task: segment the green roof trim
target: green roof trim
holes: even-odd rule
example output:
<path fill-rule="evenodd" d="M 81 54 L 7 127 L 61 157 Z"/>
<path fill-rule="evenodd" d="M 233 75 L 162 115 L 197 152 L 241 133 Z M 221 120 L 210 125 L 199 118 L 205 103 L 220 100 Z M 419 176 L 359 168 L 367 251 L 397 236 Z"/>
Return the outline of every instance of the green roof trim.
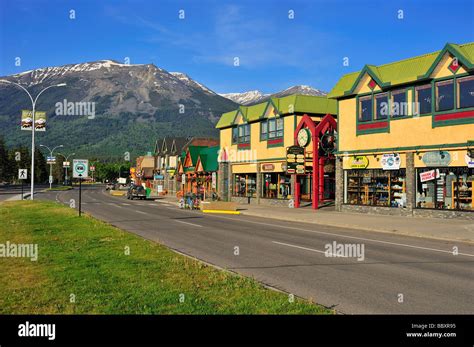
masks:
<path fill-rule="evenodd" d="M 276 110 L 279 115 L 299 113 L 324 114 L 330 113 L 331 114 L 336 115 L 337 111 L 337 104 L 336 100 L 329 99 L 325 96 L 313 96 L 295 94 L 279 98 L 272 98 L 267 101 L 251 106 L 241 106 L 236 110 L 222 114 L 216 126 L 218 129 L 233 126 L 236 118 L 240 111 L 246 122 L 252 122 L 263 118 L 269 106 L 272 105 Z"/>
<path fill-rule="evenodd" d="M 189 151 L 192 163 L 192 166 L 195 166 L 200 153 L 203 149 L 208 148 L 205 146 L 190 146 L 188 147 L 188 151 Z"/>
<path fill-rule="evenodd" d="M 413 82 L 420 80 L 429 79 L 431 74 L 445 54 L 449 53 L 457 57 L 460 63 L 470 70 L 474 68 L 474 42 L 459 45 L 447 43 L 441 51 L 426 54 L 399 61 L 378 66 L 370 65 L 365 65 L 361 71 L 350 73 L 341 77 L 327 97 L 335 99 L 354 94 L 354 91 L 361 79 L 366 73 L 372 77 L 377 83 L 382 88 Z"/>

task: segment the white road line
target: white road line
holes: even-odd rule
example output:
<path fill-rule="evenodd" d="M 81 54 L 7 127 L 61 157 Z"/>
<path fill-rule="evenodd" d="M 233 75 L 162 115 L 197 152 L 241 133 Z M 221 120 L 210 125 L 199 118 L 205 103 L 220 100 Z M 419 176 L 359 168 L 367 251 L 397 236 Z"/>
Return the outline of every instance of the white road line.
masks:
<path fill-rule="evenodd" d="M 280 242 L 274 241 L 271 242 L 277 244 L 301 249 L 311 251 L 320 253 L 325 254 L 326 254 L 326 252 L 310 248 L 294 245 Z M 335 257 L 343 257 L 348 258 L 345 256 L 339 255 L 335 255 Z M 331 257 L 333 257 L 332 254 Z"/>
<path fill-rule="evenodd" d="M 133 211 L 140 214 L 144 214 L 147 215 L 148 213 L 142 211 L 135 210 Z"/>
<path fill-rule="evenodd" d="M 130 206 L 130 204 L 126 203 L 121 203 L 121 205 L 128 206 Z"/>
<path fill-rule="evenodd" d="M 310 230 L 311 229 L 304 229 L 295 227 L 285 226 L 267 223 L 245 220 L 245 222 L 256 224 L 269 226 L 281 228 L 285 229 L 289 229 L 314 233 L 327 235 L 337 237 L 347 238 L 386 244 L 404 247 L 426 250 L 451 254 L 453 254 L 453 251 L 450 251 L 418 246 L 411 245 L 392 242 L 365 238 L 345 235 L 338 234 L 334 233 Z M 234 221 L 238 221 L 238 219 L 221 216 L 207 215 L 207 217 L 212 217 L 232 220 Z M 470 257 L 474 257 L 474 254 L 460 253 L 456 254 Z M 453 244 L 456 245 L 456 241 L 449 241 Z M 447 240 L 444 242 L 448 242 Z"/>
<path fill-rule="evenodd" d="M 196 224 L 183 221 L 177 220 L 173 220 L 176 222 L 177 222 L 190 225 L 197 227 L 203 227 L 200 225 Z"/>

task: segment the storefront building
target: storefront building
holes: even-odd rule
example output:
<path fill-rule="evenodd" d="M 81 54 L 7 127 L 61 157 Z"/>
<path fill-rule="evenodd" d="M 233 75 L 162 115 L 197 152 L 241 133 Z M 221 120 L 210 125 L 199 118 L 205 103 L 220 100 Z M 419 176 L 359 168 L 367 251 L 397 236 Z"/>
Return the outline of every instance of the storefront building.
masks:
<path fill-rule="evenodd" d="M 177 179 L 180 189 L 177 194 L 179 196 L 184 196 L 188 194 L 193 194 L 200 197 L 203 201 L 213 196 L 211 195 L 217 191 L 217 185 L 218 155 L 220 147 L 216 146 L 209 147 L 205 146 L 188 146 L 186 150 L 181 157 L 178 164 L 178 174 Z"/>
<path fill-rule="evenodd" d="M 250 106 L 241 106 L 236 110 L 223 114 L 216 126 L 220 131 L 219 176 L 218 184 L 220 199 L 244 203 L 271 204 L 281 204 L 287 206 L 290 199 L 294 199 L 295 180 L 287 169 L 287 147 L 295 145 L 295 131 L 304 115 L 316 123 L 320 122 L 323 117 L 329 113 L 335 116 L 336 110 L 336 100 L 329 100 L 325 97 L 300 95 L 292 95 L 280 98 L 272 98 L 265 102 Z M 309 175 L 298 178 L 302 181 L 302 195 L 311 201 L 311 179 Z"/>
<path fill-rule="evenodd" d="M 426 215 L 442 217 L 461 217 L 474 219 L 473 191 L 474 173 L 474 43 L 459 44 L 448 44 L 440 51 L 380 66 L 366 65 L 361 71 L 343 76 L 328 96 L 338 100 L 338 146 L 336 165 L 336 208 L 342 210 L 408 215 Z"/>

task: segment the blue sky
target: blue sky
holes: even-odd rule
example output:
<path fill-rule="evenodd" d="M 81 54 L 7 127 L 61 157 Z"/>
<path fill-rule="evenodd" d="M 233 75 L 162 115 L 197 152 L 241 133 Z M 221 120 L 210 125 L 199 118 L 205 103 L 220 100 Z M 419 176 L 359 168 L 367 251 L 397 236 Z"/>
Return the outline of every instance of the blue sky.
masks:
<path fill-rule="evenodd" d="M 132 64 L 152 63 L 166 70 L 183 72 L 217 92 L 239 92 L 256 89 L 266 92 L 274 92 L 302 83 L 328 92 L 343 74 L 359 70 L 366 64 L 382 64 L 442 49 L 446 42 L 461 43 L 474 41 L 474 0 L 451 1 L 425 0 L 392 1 L 308 0 L 278 1 L 248 0 L 234 1 L 218 0 L 214 1 L 196 0 L 191 1 L 133 0 L 62 0 L 0 0 L 0 75 L 8 75 L 36 68 L 105 59 L 113 59 L 122 63 L 127 56 Z M 15 57 L 21 57 L 21 66 L 15 66 Z M 234 57 L 239 57 L 241 66 L 234 66 Z M 349 57 L 349 66 L 343 66 L 343 57 Z M 76 19 L 69 19 L 70 10 L 74 10 Z M 179 10 L 184 10 L 185 19 L 179 19 Z M 289 10 L 294 10 L 294 19 L 289 19 Z M 399 10 L 403 10 L 403 19 L 398 18 Z"/>

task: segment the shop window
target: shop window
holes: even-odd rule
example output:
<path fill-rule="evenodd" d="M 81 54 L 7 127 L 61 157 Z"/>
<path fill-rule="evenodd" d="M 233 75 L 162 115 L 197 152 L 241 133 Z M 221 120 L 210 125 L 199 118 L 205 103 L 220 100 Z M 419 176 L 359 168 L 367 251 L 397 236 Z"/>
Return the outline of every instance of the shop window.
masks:
<path fill-rule="evenodd" d="M 461 78 L 457 79 L 458 97 L 458 103 L 457 101 L 458 108 L 463 108 L 474 107 L 474 76 L 468 76 L 470 77 Z"/>
<path fill-rule="evenodd" d="M 389 107 L 388 93 L 383 93 L 375 95 L 376 113 L 376 118 L 377 120 L 388 119 Z"/>
<path fill-rule="evenodd" d="M 372 120 L 373 105 L 371 96 L 366 96 L 368 97 L 363 97 L 359 98 L 359 121 L 362 122 L 367 122 Z"/>
<path fill-rule="evenodd" d="M 256 173 L 251 174 L 234 174 L 233 187 L 232 195 L 238 197 L 249 197 L 247 196 L 256 197 Z"/>
<path fill-rule="evenodd" d="M 474 169 L 465 167 L 452 167 L 450 168 L 427 168 L 417 170 L 417 183 L 416 206 L 419 208 L 459 210 L 473 211 L 473 193 Z"/>
<path fill-rule="evenodd" d="M 239 131 L 237 127 L 233 127 L 232 130 L 232 144 L 238 143 L 238 138 L 239 134 L 238 130 Z"/>
<path fill-rule="evenodd" d="M 408 107 L 406 90 L 402 90 L 393 91 L 392 94 L 391 116 L 394 118 L 407 116 L 408 114 Z"/>
<path fill-rule="evenodd" d="M 268 120 L 268 139 L 271 139 L 283 137 L 283 118 L 273 118 Z"/>
<path fill-rule="evenodd" d="M 262 121 L 260 124 L 260 141 L 267 140 L 268 134 L 268 125 L 267 121 Z"/>
<path fill-rule="evenodd" d="M 355 205 L 383 206 L 388 207 L 406 207 L 406 189 L 405 185 L 406 177 L 406 169 L 394 170 L 387 170 L 376 169 L 372 170 L 345 170 L 345 203 Z"/>
<path fill-rule="evenodd" d="M 266 173 L 262 175 L 262 192 L 261 197 L 266 198 L 288 199 L 291 194 L 291 179 L 289 175 L 285 175 L 280 173 Z"/>
<path fill-rule="evenodd" d="M 245 125 L 240 125 L 238 128 L 238 143 L 249 143 L 250 141 L 250 125 L 248 124 L 243 124 Z"/>
<path fill-rule="evenodd" d="M 416 86 L 415 93 L 415 100 L 417 107 L 417 114 L 421 115 L 426 114 L 428 114 L 432 112 L 432 102 L 431 104 L 432 91 L 431 84 L 427 84 L 429 85 L 425 85 L 417 87 Z"/>
<path fill-rule="evenodd" d="M 436 96 L 436 111 L 446 111 L 454 109 L 454 93 L 453 80 L 448 80 L 450 81 L 437 82 L 435 86 Z"/>

